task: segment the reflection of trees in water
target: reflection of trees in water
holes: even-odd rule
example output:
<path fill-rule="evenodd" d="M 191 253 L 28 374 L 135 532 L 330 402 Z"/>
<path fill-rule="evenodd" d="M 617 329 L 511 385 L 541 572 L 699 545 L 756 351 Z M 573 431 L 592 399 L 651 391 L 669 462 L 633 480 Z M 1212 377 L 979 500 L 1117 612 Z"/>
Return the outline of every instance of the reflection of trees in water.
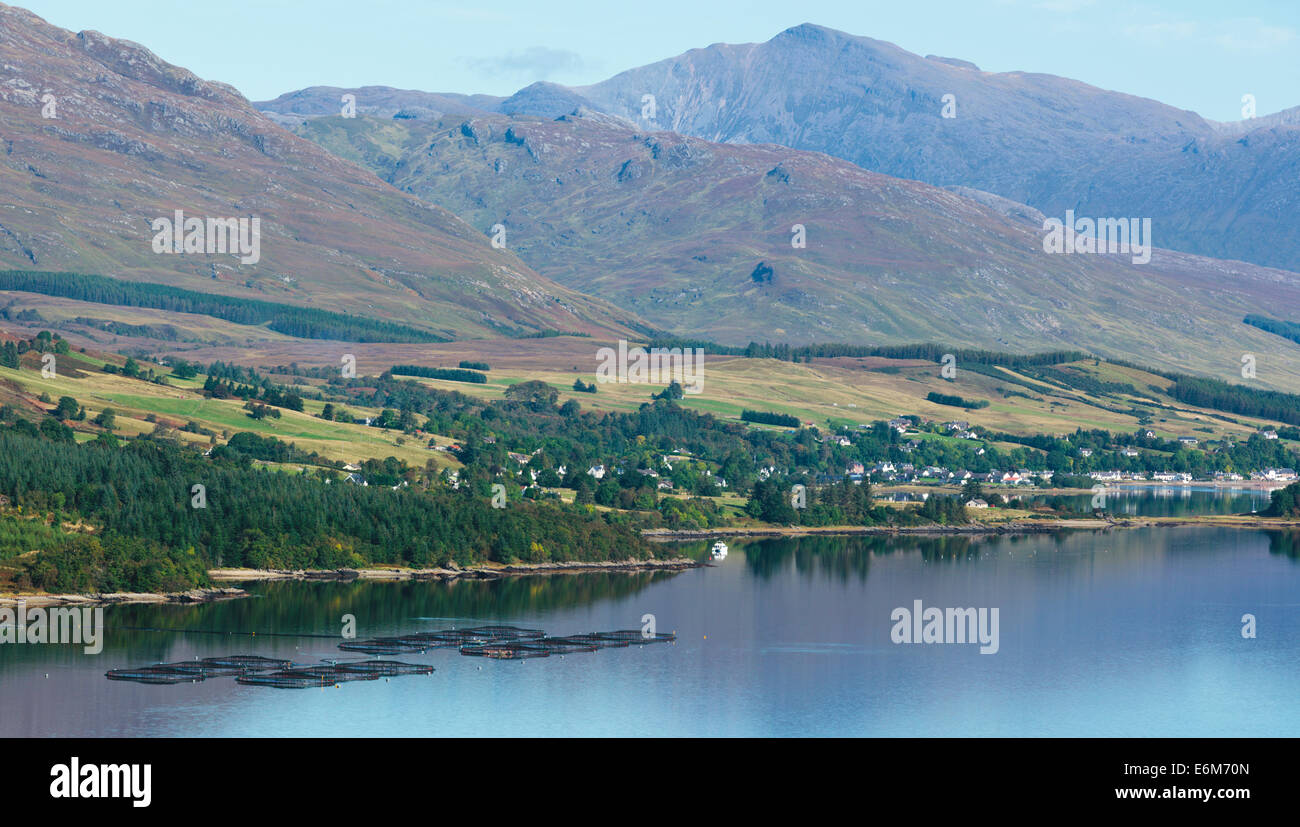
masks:
<path fill-rule="evenodd" d="M 770 579 L 791 564 L 800 574 L 823 573 L 840 580 L 847 580 L 851 575 L 864 580 L 868 571 L 870 554 L 887 551 L 885 537 L 813 536 L 805 537 L 763 539 L 744 545 L 746 568 L 759 579 Z"/>
<path fill-rule="evenodd" d="M 926 538 L 917 543 L 915 548 L 920 551 L 922 558 L 928 562 L 955 562 L 979 558 L 986 545 L 993 546 L 997 540 L 989 541 L 985 544 L 974 542 L 970 536 L 952 536 L 954 537 Z"/>
<path fill-rule="evenodd" d="M 1288 530 L 1281 531 L 1268 531 L 1269 543 L 1270 554 L 1283 555 L 1294 561 L 1300 561 L 1300 531 Z"/>
<path fill-rule="evenodd" d="M 1138 490 L 1114 487 L 1108 489 L 1104 511 L 1116 515 L 1139 516 L 1164 516 L 1181 517 L 1208 514 L 1235 514 L 1250 513 L 1253 509 L 1266 507 L 1270 499 L 1255 491 L 1248 491 L 1192 489 L 1181 486 Z M 1045 504 L 1050 500 L 1059 499 L 1077 512 L 1092 513 L 1092 494 L 1068 495 L 1031 495 L 1023 495 L 1021 500 L 1034 505 Z"/>
<path fill-rule="evenodd" d="M 648 571 L 542 575 L 480 580 L 377 582 L 270 582 L 248 585 L 255 597 L 215 603 L 165 607 L 142 605 L 109 607 L 105 609 L 106 650 L 126 651 L 148 660 L 161 659 L 178 636 L 135 632 L 112 633 L 114 628 L 139 627 L 172 630 L 328 635 L 341 634 L 343 614 L 355 615 L 360 638 L 391 628 L 406 632 L 447 626 L 452 624 L 416 621 L 416 617 L 462 619 L 461 626 L 473 622 L 467 619 L 506 620 L 527 614 L 587 605 L 627 597 L 681 573 L 673 571 Z M 248 650 L 257 639 L 241 635 L 228 636 L 195 634 L 192 642 L 202 646 L 213 640 L 228 640 L 230 652 Z"/>
<path fill-rule="evenodd" d="M 851 575 L 860 579 L 866 579 L 872 555 L 919 553 L 926 563 L 956 563 L 994 557 L 1005 551 L 1030 550 L 1061 550 L 1084 543 L 1096 545 L 1098 541 L 1090 532 L 1055 532 L 1050 534 L 967 535 L 924 536 L 894 535 L 825 536 L 763 539 L 744 544 L 743 548 L 747 569 L 758 578 L 770 579 L 791 564 L 798 573 L 818 573 L 845 580 Z M 1086 557 L 1071 555 L 1062 558 L 1064 565 L 1086 564 Z M 1119 545 L 1126 545 L 1125 539 L 1147 544 L 1150 539 L 1140 538 L 1119 539 Z M 1117 541 L 1113 538 L 1105 541 L 1109 544 Z"/>
<path fill-rule="evenodd" d="M 875 536 L 825 536 L 763 539 L 744 545 L 746 567 L 758 578 L 769 579 L 791 565 L 801 574 L 823 574 L 838 580 L 848 580 L 851 576 L 865 581 L 870 567 L 870 558 L 874 555 L 918 552 L 928 562 L 945 562 L 978 558 L 987 544 L 996 544 L 1001 538 L 975 538 L 967 536 L 917 537 Z"/>

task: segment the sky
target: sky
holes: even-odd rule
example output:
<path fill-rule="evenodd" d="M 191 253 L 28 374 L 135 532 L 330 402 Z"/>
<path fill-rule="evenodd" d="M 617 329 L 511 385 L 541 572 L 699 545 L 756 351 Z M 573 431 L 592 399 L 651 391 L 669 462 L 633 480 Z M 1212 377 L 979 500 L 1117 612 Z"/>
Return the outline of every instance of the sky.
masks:
<path fill-rule="evenodd" d="M 658 0 L 653 6 L 605 0 L 499 0 L 468 2 L 413 0 L 223 0 L 219 3 L 169 0 L 17 0 L 53 24 L 76 31 L 90 29 L 141 43 L 163 58 L 208 79 L 230 83 L 254 101 L 306 87 L 382 85 L 428 91 L 507 95 L 538 79 L 575 86 L 596 82 L 622 71 L 712 44 L 766 41 L 790 26 L 808 22 L 888 41 L 921 55 L 934 54 L 973 61 L 986 71 L 1032 71 L 1071 77 L 1100 87 L 1155 99 L 1221 121 L 1242 119 L 1243 95 L 1253 95 L 1259 116 L 1300 105 L 1300 2 L 1289 0 L 1151 0 L 1142 3 L 1113 0 L 851 0 Z"/>

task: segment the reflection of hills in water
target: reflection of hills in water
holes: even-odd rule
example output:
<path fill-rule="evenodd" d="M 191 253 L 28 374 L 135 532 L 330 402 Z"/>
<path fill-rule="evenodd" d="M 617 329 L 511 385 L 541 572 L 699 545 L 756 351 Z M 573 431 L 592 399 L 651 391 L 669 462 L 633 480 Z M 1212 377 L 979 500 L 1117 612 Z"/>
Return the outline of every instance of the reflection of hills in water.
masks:
<path fill-rule="evenodd" d="M 427 618 L 463 618 L 468 626 L 480 620 L 501 620 L 633 596 L 654 583 L 666 581 L 682 573 L 671 571 L 607 572 L 446 581 L 264 582 L 247 586 L 253 597 L 222 602 L 187 605 L 126 605 L 106 607 L 104 652 L 125 653 L 139 663 L 170 660 L 169 650 L 182 636 L 168 632 L 124 631 L 125 627 L 218 633 L 186 635 L 197 645 L 212 640 L 229 641 L 233 651 L 246 643 L 251 648 L 267 635 L 340 635 L 343 614 L 355 615 L 358 626 L 367 630 L 396 629 L 406 632 L 445 628 L 455 624 L 450 620 L 435 621 Z M 69 663 L 81 662 L 80 647 L 33 647 L 6 646 L 0 654 L 21 658 L 24 650 L 43 650 L 39 656 L 48 659 L 52 648 L 67 648 Z M 323 650 L 333 645 L 322 639 Z"/>
<path fill-rule="evenodd" d="M 836 580 L 866 579 L 874 557 L 918 554 L 926 564 L 952 564 L 995 560 L 1009 556 L 1048 555 L 1055 567 L 1088 567 L 1134 564 L 1155 554 L 1209 554 L 1225 545 L 1258 543 L 1260 534 L 1267 534 L 1270 552 L 1300 561 L 1300 531 L 1278 531 L 1258 532 L 1235 529 L 1210 529 L 1192 526 L 1175 528 L 1126 529 L 1111 531 L 1061 531 L 1048 534 L 932 536 L 829 536 L 762 539 L 735 544 L 742 553 L 748 572 L 761 579 L 771 579 L 789 567 L 800 574 L 826 576 Z"/>

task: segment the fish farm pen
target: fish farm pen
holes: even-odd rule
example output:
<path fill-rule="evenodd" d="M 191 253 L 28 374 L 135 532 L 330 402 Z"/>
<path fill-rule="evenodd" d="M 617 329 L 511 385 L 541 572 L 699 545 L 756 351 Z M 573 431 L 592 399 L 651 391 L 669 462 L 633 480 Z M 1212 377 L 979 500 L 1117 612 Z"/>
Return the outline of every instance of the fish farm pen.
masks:
<path fill-rule="evenodd" d="M 239 684 L 283 688 L 305 688 L 315 686 L 336 685 L 343 682 L 415 674 L 431 674 L 435 669 L 431 666 L 382 660 L 331 663 L 320 665 L 294 664 L 290 661 L 247 655 L 238 655 L 155 665 L 137 668 L 109 670 L 105 675 L 109 680 L 126 681 L 149 684 L 174 684 L 200 681 L 212 677 L 235 677 Z"/>
<path fill-rule="evenodd" d="M 400 637 L 375 638 L 357 641 L 347 641 L 339 645 L 339 649 L 377 655 L 386 655 L 423 652 L 435 648 L 457 648 L 468 645 L 539 639 L 545 636 L 544 631 L 510 626 L 485 626 L 469 628 L 416 633 Z"/>
<path fill-rule="evenodd" d="M 675 633 L 649 633 L 639 629 L 584 633 L 565 636 L 548 636 L 544 631 L 503 625 L 485 626 L 414 633 L 408 635 L 345 641 L 338 646 L 345 651 L 374 655 L 421 654 L 433 649 L 457 649 L 461 655 L 501 660 L 517 660 L 545 657 L 675 641 Z M 296 664 L 291 661 L 252 655 L 235 655 L 111 670 L 105 673 L 109 680 L 154 684 L 193 683 L 215 677 L 234 677 L 239 685 L 279 688 L 301 688 L 320 687 L 406 675 L 432 674 L 433 666 L 380 659 L 348 661 L 326 659 L 320 664 Z"/>
<path fill-rule="evenodd" d="M 166 684 L 193 682 L 211 677 L 240 676 L 256 672 L 288 668 L 292 665 L 291 661 L 248 655 L 225 656 L 200 660 L 161 664 L 132 669 L 120 669 L 110 670 L 105 674 L 108 679 L 143 683 Z"/>
<path fill-rule="evenodd" d="M 404 653 L 421 653 L 434 648 L 458 648 L 462 655 L 504 659 L 523 659 L 584 652 L 595 652 L 599 649 L 675 641 L 675 635 L 670 633 L 648 633 L 638 629 L 578 634 L 562 637 L 547 636 L 543 631 L 509 626 L 485 626 L 464 629 L 417 633 L 399 637 L 387 637 L 345 642 L 338 645 L 342 650 L 378 655 L 390 655 Z"/>
<path fill-rule="evenodd" d="M 405 663 L 397 661 L 373 660 L 375 661 L 341 662 L 317 666 L 297 667 L 266 673 L 251 673 L 239 676 L 236 680 L 239 684 L 282 688 L 299 688 L 322 687 L 352 681 L 370 680 L 401 675 L 430 674 L 435 670 L 432 666 Z"/>

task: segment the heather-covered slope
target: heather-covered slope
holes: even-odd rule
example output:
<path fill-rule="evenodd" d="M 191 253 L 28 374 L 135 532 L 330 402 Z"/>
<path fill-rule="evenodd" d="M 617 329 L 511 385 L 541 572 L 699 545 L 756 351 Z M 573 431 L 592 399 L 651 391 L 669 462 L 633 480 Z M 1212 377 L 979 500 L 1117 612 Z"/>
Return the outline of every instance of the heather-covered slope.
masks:
<path fill-rule="evenodd" d="M 1217 123 L 1159 102 L 1099 88 L 1067 78 L 1032 72 L 989 73 L 964 60 L 916 55 L 886 42 L 804 23 L 759 44 L 717 44 L 628 71 L 584 88 L 536 82 L 507 98 L 356 89 L 359 111 L 386 117 L 419 112 L 425 117 L 478 111 L 555 118 L 583 107 L 617 116 L 648 130 L 665 130 L 725 143 L 769 143 L 830 154 L 874 171 L 942 186 L 965 186 L 990 192 L 1059 216 L 1068 208 L 1092 216 L 1151 216 L 1160 247 L 1300 271 L 1300 114 L 1300 107 L 1235 123 Z M 338 91 L 316 88 L 257 105 L 262 109 L 305 115 L 338 114 Z M 952 96 L 951 118 L 943 117 L 947 95 Z"/>
<path fill-rule="evenodd" d="M 772 146 L 717 144 L 678 135 L 635 130 L 608 116 L 567 116 L 557 120 L 486 115 L 425 120 L 315 118 L 299 129 L 335 153 L 365 163 L 396 186 L 482 224 L 504 223 L 513 249 L 535 269 L 567 286 L 608 299 L 670 331 L 734 343 L 756 340 L 874 343 L 932 340 L 1021 352 L 1075 346 L 1117 358 L 1238 378 L 1242 353 L 1257 354 L 1260 381 L 1288 384 L 1296 380 L 1294 343 L 1241 324 L 1246 313 L 1300 317 L 1300 278 L 1293 273 L 1157 250 L 1147 265 L 1122 255 L 1050 255 L 1043 252 L 1042 216 L 1030 208 L 978 192 L 967 195 L 869 172 L 826 155 Z M 796 223 L 806 229 L 806 248 L 791 246 Z"/>
<path fill-rule="evenodd" d="M 91 32 L 70 33 L 18 8 L 0 5 L 0 268 L 88 273 L 378 317 L 419 326 L 446 337 L 548 329 L 618 332 L 625 314 L 539 277 L 509 251 L 492 250 L 484 227 L 472 227 L 441 208 L 425 204 L 271 123 L 233 89 L 165 63 L 140 45 Z M 153 219 L 172 216 L 175 209 L 197 218 L 260 218 L 260 256 L 255 263 L 230 254 L 163 255 L 153 252 Z"/>

